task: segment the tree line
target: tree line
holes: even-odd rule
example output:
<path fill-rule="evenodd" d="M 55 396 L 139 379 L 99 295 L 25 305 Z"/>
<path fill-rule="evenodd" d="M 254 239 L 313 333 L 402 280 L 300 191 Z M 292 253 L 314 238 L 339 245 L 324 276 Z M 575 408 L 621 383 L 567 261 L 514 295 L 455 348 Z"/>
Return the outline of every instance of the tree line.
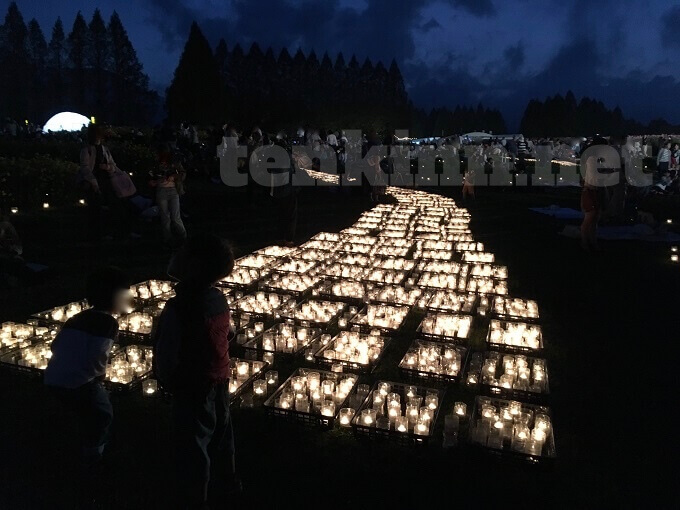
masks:
<path fill-rule="evenodd" d="M 341 52 L 333 57 L 325 52 L 320 59 L 314 51 L 306 54 L 299 48 L 293 55 L 284 47 L 277 55 L 271 47 L 263 51 L 257 43 L 253 43 L 246 53 L 238 43 L 230 48 L 223 38 L 213 49 L 198 25 L 194 22 L 170 85 L 166 92 L 166 108 L 172 122 L 186 121 L 201 124 L 233 123 L 241 128 L 256 125 L 273 129 L 294 129 L 307 126 L 335 129 L 348 128 L 379 132 L 411 126 L 411 135 L 420 136 L 443 132 L 448 134 L 485 129 L 497 132 L 506 130 L 500 111 L 487 109 L 480 105 L 476 108 L 457 107 L 454 111 L 442 108 L 428 112 L 415 108 L 409 100 L 399 66 L 394 59 L 388 67 L 381 62 L 374 63 L 368 58 L 361 63 L 353 54 L 348 60 Z"/>
<path fill-rule="evenodd" d="M 559 94 L 545 99 L 545 101 L 531 100 L 527 106 L 521 122 L 520 131 L 527 136 L 534 137 L 551 137 L 600 134 L 624 136 L 630 134 L 652 134 L 675 133 L 680 132 L 680 126 L 675 126 L 662 119 L 655 120 L 645 125 L 634 120 L 625 118 L 622 111 L 618 106 L 613 109 L 607 108 L 603 102 L 586 97 L 578 101 L 572 91 L 568 91 L 564 97 Z"/>
<path fill-rule="evenodd" d="M 107 24 L 97 8 L 88 23 L 79 11 L 70 30 L 66 34 L 61 17 L 54 24 L 48 42 L 37 20 L 32 18 L 27 25 L 16 3 L 12 1 L 0 29 L 0 114 L 21 121 L 25 119 L 40 125 L 54 113 L 66 110 L 99 117 L 115 124 L 147 124 L 156 114 L 159 102 L 157 93 L 150 90 L 147 76 L 118 14 L 114 10 Z"/>

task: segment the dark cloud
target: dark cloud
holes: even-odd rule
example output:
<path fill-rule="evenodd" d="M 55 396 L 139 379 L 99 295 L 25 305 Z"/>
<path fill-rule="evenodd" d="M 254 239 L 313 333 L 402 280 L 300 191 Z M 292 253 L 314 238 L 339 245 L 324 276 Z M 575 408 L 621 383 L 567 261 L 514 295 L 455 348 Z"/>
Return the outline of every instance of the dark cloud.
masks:
<path fill-rule="evenodd" d="M 516 72 L 521 69 L 525 61 L 525 51 L 524 47 L 520 42 L 516 45 L 507 47 L 504 51 L 504 59 L 510 69 Z"/>
<path fill-rule="evenodd" d="M 680 47 L 680 5 L 673 7 L 661 16 L 661 37 L 663 44 L 667 47 Z"/>
<path fill-rule="evenodd" d="M 421 26 L 421 30 L 425 32 L 427 32 L 434 29 L 441 28 L 441 24 L 436 20 L 432 17 L 428 22 Z"/>
<path fill-rule="evenodd" d="M 452 0 L 454 5 L 466 10 L 474 15 L 482 17 L 488 17 L 495 16 L 497 13 L 493 0 Z"/>

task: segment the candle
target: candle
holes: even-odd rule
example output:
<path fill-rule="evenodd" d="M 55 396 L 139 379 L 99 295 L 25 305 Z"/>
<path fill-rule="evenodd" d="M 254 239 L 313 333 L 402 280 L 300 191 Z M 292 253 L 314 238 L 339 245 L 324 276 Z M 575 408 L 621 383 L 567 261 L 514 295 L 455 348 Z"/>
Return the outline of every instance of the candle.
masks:
<path fill-rule="evenodd" d="M 454 409 L 454 414 L 461 417 L 465 417 L 467 412 L 467 407 L 465 403 L 461 402 L 456 402 L 455 401 L 453 411 Z"/>
<path fill-rule="evenodd" d="M 339 422 L 341 426 L 345 427 L 349 427 L 354 416 L 355 410 L 351 408 L 341 408 L 339 415 Z"/>
<path fill-rule="evenodd" d="M 261 397 L 266 395 L 267 393 L 267 381 L 265 380 L 256 380 L 253 384 L 253 393 L 257 396 Z"/>
<path fill-rule="evenodd" d="M 155 395 L 158 389 L 158 385 L 156 379 L 145 379 L 142 384 L 143 396 L 151 396 Z"/>

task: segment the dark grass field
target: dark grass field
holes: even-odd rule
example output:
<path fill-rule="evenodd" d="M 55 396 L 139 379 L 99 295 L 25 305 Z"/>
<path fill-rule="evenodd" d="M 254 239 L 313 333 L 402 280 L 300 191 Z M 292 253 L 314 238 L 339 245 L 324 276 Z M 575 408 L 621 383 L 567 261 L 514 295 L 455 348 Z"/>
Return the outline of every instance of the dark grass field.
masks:
<path fill-rule="evenodd" d="M 668 263 L 668 246 L 627 242 L 605 243 L 601 254 L 584 255 L 577 242 L 557 235 L 563 224 L 531 212 L 527 208 L 554 204 L 577 208 L 579 195 L 572 190 L 478 190 L 477 202 L 469 204 L 473 232 L 509 269 L 510 295 L 538 300 L 548 360 L 558 460 L 548 469 L 501 461 L 464 448 L 444 451 L 439 447 L 415 449 L 358 441 L 347 431 L 319 432 L 268 420 L 261 409 L 234 409 L 238 462 L 246 491 L 230 508 L 355 508 L 359 509 L 476 507 L 571 508 L 677 508 L 680 502 L 677 486 L 678 429 L 677 414 L 680 267 Z M 38 382 L 0 370 L 0 508 L 171 508 L 174 500 L 168 400 L 144 399 L 140 395 L 114 396 L 115 431 L 102 486 L 87 490 L 77 472 L 71 453 L 73 437 L 61 413 Z M 20 320 L 35 312 L 82 296 L 84 275 L 94 266 L 112 262 L 126 269 L 138 280 L 161 276 L 169 255 L 160 249 L 155 224 L 144 226 L 145 239 L 94 251 L 80 245 L 81 210 L 55 211 L 16 219 L 25 241 L 27 259 L 51 265 L 54 274 L 45 282 L 0 297 L 0 320 Z M 232 239 L 238 255 L 269 244 L 279 237 L 270 223 L 275 213 L 262 195 L 252 200 L 240 192 L 196 184 L 189 195 L 190 231 L 210 230 Z M 300 198 L 299 241 L 321 230 L 335 231 L 350 225 L 367 206 L 361 195 L 317 189 L 304 190 Z M 418 317 L 414 317 L 390 347 L 372 380 L 398 378 L 397 365 L 411 340 Z M 471 404 L 473 396 L 456 387 L 447 393 L 446 405 L 463 398 Z M 279 368 L 282 381 L 292 367 Z M 483 330 L 475 331 L 475 341 L 480 345 Z M 446 192 L 457 198 L 458 188 Z"/>

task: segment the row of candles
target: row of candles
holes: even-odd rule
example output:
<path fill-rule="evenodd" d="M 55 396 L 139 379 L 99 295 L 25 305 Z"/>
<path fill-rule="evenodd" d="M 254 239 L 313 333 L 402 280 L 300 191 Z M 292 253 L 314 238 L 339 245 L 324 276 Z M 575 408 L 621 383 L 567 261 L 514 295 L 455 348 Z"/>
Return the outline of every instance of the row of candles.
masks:
<path fill-rule="evenodd" d="M 470 435 L 473 442 L 495 449 L 510 449 L 516 452 L 535 456 L 550 455 L 550 451 L 546 446 L 550 444 L 550 439 L 552 432 L 552 421 L 545 408 L 533 408 L 516 401 L 492 400 L 477 396 L 477 411 L 471 424 Z"/>
<path fill-rule="evenodd" d="M 388 382 L 380 381 L 366 399 L 359 413 L 354 419 L 354 423 L 361 427 L 373 427 L 388 431 L 405 434 L 411 433 L 421 436 L 429 436 L 440 404 L 439 392 L 420 388 L 413 386 L 404 386 Z"/>
<path fill-rule="evenodd" d="M 334 301 L 316 300 L 311 299 L 298 304 L 290 303 L 280 311 L 283 317 L 290 318 L 296 321 L 327 324 L 333 321 L 344 310 L 346 305 L 341 302 Z"/>
<path fill-rule="evenodd" d="M 265 351 L 285 353 L 295 353 L 313 342 L 321 336 L 321 329 L 317 328 L 313 328 L 286 323 L 280 323 L 263 332 L 261 337 L 261 341 L 254 340 L 257 344 L 256 347 Z M 261 323 L 256 323 L 254 330 L 257 333 Z M 245 345 L 248 347 L 253 345 L 253 340 Z"/>
<path fill-rule="evenodd" d="M 21 347 L 25 347 L 33 343 L 42 341 L 53 338 L 57 331 L 57 328 L 51 328 L 22 323 L 5 322 L 0 325 L 0 352 Z"/>
<path fill-rule="evenodd" d="M 525 348 L 523 349 L 537 350 L 543 347 L 541 330 L 540 326 L 517 322 L 510 322 L 497 320 L 493 319 L 490 323 L 488 337 L 489 344 Z"/>
<path fill-rule="evenodd" d="M 538 306 L 536 302 L 532 300 L 525 300 L 517 298 L 513 298 L 498 296 L 494 296 L 491 303 L 489 298 L 485 297 L 480 300 L 478 311 L 479 315 L 485 315 L 492 312 L 495 316 L 503 318 L 518 318 L 535 320 L 539 318 Z"/>
<path fill-rule="evenodd" d="M 448 314 L 439 313 L 441 314 L 430 314 L 425 317 L 421 323 L 420 330 L 422 334 L 445 338 L 456 339 L 466 339 L 469 337 L 472 324 L 472 317 L 468 315 Z"/>
<path fill-rule="evenodd" d="M 276 408 L 294 410 L 298 412 L 319 415 L 334 418 L 347 399 L 357 380 L 356 376 L 349 374 L 340 374 L 332 372 L 318 371 L 309 371 L 305 369 L 300 369 L 283 384 L 273 403 Z"/>
<path fill-rule="evenodd" d="M 404 356 L 399 366 L 404 369 L 435 374 L 448 377 L 456 377 L 460 375 L 462 368 L 465 351 L 462 347 L 445 344 L 416 340 Z"/>
<path fill-rule="evenodd" d="M 380 334 L 378 330 L 374 330 L 369 334 L 365 334 L 355 331 L 342 331 L 336 336 L 325 346 L 320 350 L 320 355 L 327 360 L 333 360 L 368 366 L 378 360 L 385 347 L 386 340 Z"/>
<path fill-rule="evenodd" d="M 468 386 L 474 386 L 479 383 L 496 387 L 503 390 L 514 390 L 544 394 L 548 392 L 548 374 L 545 360 L 537 358 L 530 358 L 523 355 L 502 355 L 494 351 L 485 353 L 476 353 L 471 360 L 467 380 Z"/>
<path fill-rule="evenodd" d="M 129 345 L 123 350 L 112 355 L 106 368 L 106 379 L 114 383 L 127 384 L 131 383 L 135 378 L 139 378 L 148 374 L 152 368 L 153 351 L 152 347 L 135 345 Z"/>

